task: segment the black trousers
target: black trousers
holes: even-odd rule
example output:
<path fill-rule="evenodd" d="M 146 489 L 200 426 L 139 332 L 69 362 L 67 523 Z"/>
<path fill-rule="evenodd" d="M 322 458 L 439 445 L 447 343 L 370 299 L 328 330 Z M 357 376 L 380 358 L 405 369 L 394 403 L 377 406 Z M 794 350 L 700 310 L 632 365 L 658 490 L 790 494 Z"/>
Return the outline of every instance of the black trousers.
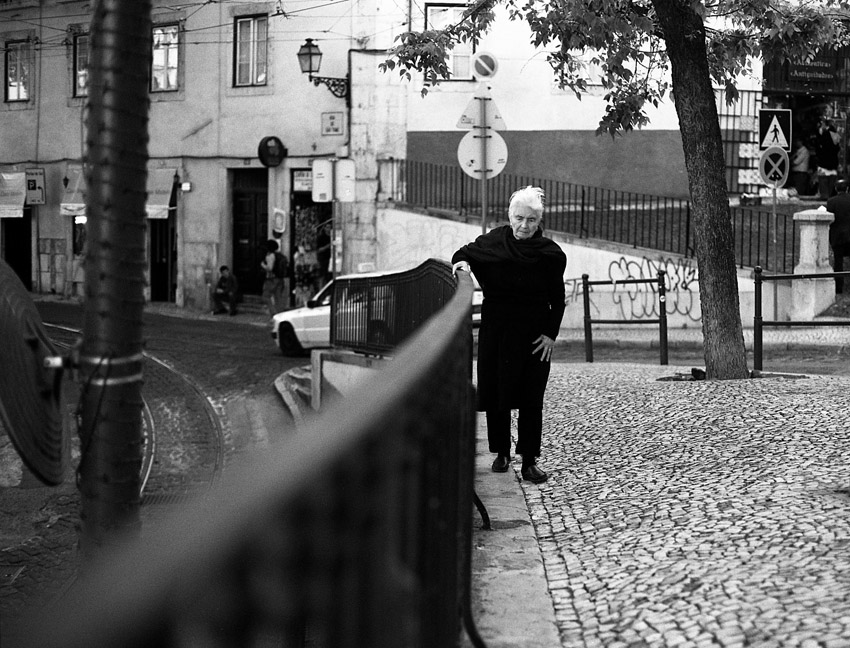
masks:
<path fill-rule="evenodd" d="M 844 272 L 844 256 L 850 256 L 850 243 L 838 243 L 832 246 L 834 261 L 833 272 Z M 844 281 L 844 277 L 836 277 L 835 279 L 836 293 L 843 293 Z"/>
<path fill-rule="evenodd" d="M 225 303 L 228 305 L 230 312 L 236 311 L 238 296 L 236 292 L 220 293 L 214 292 L 213 294 L 214 310 L 223 310 Z"/>
<path fill-rule="evenodd" d="M 542 434 L 542 407 L 525 407 L 518 409 L 518 414 L 516 454 L 522 455 L 526 458 L 535 458 L 540 455 Z M 510 455 L 511 439 L 510 429 L 511 423 L 511 409 L 500 410 L 486 410 L 486 418 L 488 434 L 489 450 L 495 454 Z"/>

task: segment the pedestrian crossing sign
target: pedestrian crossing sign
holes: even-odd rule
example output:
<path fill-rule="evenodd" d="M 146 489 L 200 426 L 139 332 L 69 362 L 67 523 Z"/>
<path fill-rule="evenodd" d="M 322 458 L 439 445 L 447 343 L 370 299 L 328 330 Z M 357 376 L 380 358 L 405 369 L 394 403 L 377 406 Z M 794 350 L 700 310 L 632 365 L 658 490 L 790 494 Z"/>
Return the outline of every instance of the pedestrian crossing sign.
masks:
<path fill-rule="evenodd" d="M 792 142 L 791 109 L 761 109 L 759 112 L 759 148 L 763 150 L 772 147 L 778 147 L 788 152 L 792 149 Z"/>

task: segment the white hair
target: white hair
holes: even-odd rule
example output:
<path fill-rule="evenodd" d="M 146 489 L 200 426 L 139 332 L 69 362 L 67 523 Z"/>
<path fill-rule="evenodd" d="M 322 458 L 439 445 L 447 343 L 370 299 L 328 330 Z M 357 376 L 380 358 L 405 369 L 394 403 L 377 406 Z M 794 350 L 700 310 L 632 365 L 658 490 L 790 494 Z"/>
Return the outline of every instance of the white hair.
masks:
<path fill-rule="evenodd" d="M 510 196 L 509 203 L 508 216 L 513 215 L 516 207 L 520 205 L 525 205 L 532 209 L 538 216 L 542 217 L 544 206 L 544 190 L 539 187 L 527 186 L 516 191 Z"/>

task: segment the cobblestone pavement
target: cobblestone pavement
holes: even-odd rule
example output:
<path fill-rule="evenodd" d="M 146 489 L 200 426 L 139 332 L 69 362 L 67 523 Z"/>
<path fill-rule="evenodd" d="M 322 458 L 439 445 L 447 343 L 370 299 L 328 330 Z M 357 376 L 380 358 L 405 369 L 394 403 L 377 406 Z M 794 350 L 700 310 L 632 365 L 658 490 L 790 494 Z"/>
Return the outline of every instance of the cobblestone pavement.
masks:
<path fill-rule="evenodd" d="M 613 647 L 799 646 L 803 648 L 850 646 L 850 434 L 842 411 L 850 405 L 850 378 L 831 376 L 778 377 L 735 381 L 657 381 L 672 374 L 677 368 L 646 365 L 554 364 L 547 394 L 542 464 L 550 479 L 539 487 L 521 482 L 539 543 L 562 646 Z"/>

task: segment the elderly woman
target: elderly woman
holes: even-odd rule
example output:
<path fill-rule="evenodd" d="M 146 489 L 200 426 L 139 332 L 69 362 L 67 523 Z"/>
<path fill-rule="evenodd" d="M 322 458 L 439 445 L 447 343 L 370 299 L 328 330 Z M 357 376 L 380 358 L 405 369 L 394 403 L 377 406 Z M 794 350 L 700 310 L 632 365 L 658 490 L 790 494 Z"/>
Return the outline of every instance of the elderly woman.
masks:
<path fill-rule="evenodd" d="M 452 257 L 453 271 L 473 272 L 484 294 L 478 345 L 478 410 L 486 413 L 489 449 L 497 455 L 492 465 L 494 472 L 507 472 L 511 461 L 511 409 L 518 409 L 516 453 L 522 455 L 522 478 L 537 484 L 546 481 L 547 475 L 535 464 L 541 448 L 543 396 L 549 376 L 551 356 L 565 308 L 565 292 L 563 278 L 567 257 L 556 243 L 542 234 L 543 189 L 529 186 L 514 193 L 510 198 L 508 211 L 509 225 L 498 227 L 457 250 Z"/>

